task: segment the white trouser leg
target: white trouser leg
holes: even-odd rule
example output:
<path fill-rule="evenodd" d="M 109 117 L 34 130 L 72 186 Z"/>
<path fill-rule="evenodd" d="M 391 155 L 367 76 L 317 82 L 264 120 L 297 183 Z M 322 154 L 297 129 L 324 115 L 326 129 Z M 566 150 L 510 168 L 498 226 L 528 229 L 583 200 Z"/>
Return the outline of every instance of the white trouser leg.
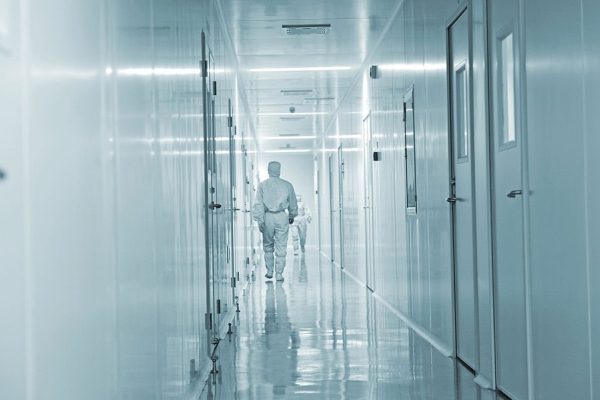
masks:
<path fill-rule="evenodd" d="M 274 244 L 275 266 L 275 272 L 278 274 L 282 274 L 285 268 L 287 251 L 289 228 L 289 223 L 287 214 L 282 212 L 283 213 L 271 214 L 274 227 Z"/>
<path fill-rule="evenodd" d="M 308 225 L 305 223 L 298 225 L 298 234 L 301 248 L 302 248 L 303 252 L 305 247 L 307 236 L 307 229 Z"/>
<path fill-rule="evenodd" d="M 300 246 L 300 238 L 299 229 L 298 225 L 293 224 L 290 228 L 290 229 L 292 233 L 292 238 L 294 251 L 296 252 L 299 250 Z"/>
<path fill-rule="evenodd" d="M 265 214 L 265 228 L 263 232 L 263 247 L 265 260 L 265 264 L 268 274 L 271 275 L 273 274 L 274 266 L 274 249 L 275 241 L 274 243 L 275 233 L 275 226 L 272 222 L 271 214 Z"/>

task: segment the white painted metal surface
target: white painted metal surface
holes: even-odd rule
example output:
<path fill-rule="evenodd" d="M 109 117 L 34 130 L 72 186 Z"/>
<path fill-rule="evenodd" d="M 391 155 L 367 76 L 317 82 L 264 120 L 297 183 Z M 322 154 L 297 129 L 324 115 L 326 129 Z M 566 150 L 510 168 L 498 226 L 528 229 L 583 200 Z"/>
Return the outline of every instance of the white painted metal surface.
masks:
<path fill-rule="evenodd" d="M 449 51 L 449 95 L 450 108 L 451 184 L 452 192 L 447 200 L 452 208 L 453 222 L 453 246 L 456 340 L 457 355 L 472 368 L 476 371 L 478 360 L 477 352 L 478 344 L 477 323 L 476 258 L 474 228 L 474 212 L 473 167 L 474 159 L 472 142 L 471 75 L 471 66 L 469 47 L 468 12 L 466 9 L 448 29 Z"/>

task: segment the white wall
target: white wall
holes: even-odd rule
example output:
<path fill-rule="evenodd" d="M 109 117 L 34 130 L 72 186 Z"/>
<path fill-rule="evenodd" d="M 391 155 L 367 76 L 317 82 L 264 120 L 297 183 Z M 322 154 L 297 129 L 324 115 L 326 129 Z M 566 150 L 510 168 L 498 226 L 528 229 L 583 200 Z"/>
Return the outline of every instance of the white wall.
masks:
<path fill-rule="evenodd" d="M 600 9 L 595 1 L 552 2 L 524 1 L 524 24 L 526 31 L 527 119 L 530 216 L 530 254 L 534 387 L 535 399 L 598 398 L 600 388 L 598 346 L 598 303 L 600 258 L 598 252 L 600 221 L 597 204 L 599 181 L 598 152 L 600 148 L 598 129 L 598 42 Z"/>
<path fill-rule="evenodd" d="M 600 328 L 597 306 L 600 283 L 598 243 L 600 239 L 600 217 L 596 206 L 600 185 L 597 153 L 600 149 L 597 106 L 600 87 L 597 71 L 600 65 L 597 21 L 600 16 L 600 7 L 593 1 L 583 0 L 566 3 L 522 0 L 526 63 L 527 168 L 530 186 L 526 194 L 528 235 L 527 250 L 531 281 L 528 289 L 531 302 L 532 399 L 597 398 L 600 390 L 600 353 L 597 339 Z M 448 208 L 444 203 L 448 186 L 445 25 L 458 4 L 454 0 L 421 2 L 406 0 L 378 49 L 364 65 L 363 75 L 340 106 L 327 134 L 362 132 L 362 120 L 370 110 L 373 127 L 383 158 L 375 167 L 374 193 L 376 294 L 403 313 L 448 347 L 452 347 L 452 278 Z M 485 44 L 485 1 L 469 1 L 472 25 L 473 87 L 477 243 L 478 361 L 477 372 L 489 381 L 493 380 L 493 345 L 491 224 L 490 219 L 487 99 Z M 364 184 L 363 153 L 345 153 L 346 177 L 344 196 L 346 220 L 345 260 L 344 269 L 364 281 L 364 214 L 361 209 Z M 398 133 L 402 92 L 411 85 L 415 85 L 417 168 L 419 211 L 416 217 L 407 217 L 404 212 L 404 169 L 401 143 L 393 138 Z M 416 67 L 383 72 L 378 80 L 368 79 L 368 66 L 394 63 Z M 362 148 L 363 139 L 342 140 L 345 147 Z M 324 157 L 321 162 L 321 181 L 327 183 L 327 165 Z M 335 148 L 340 142 L 325 141 L 324 148 Z M 323 235 L 324 248 L 329 248 L 329 232 Z M 321 201 L 326 208 L 329 194 L 324 192 Z M 433 68 L 418 69 L 422 64 Z"/>
<path fill-rule="evenodd" d="M 195 358 L 198 371 L 206 368 L 209 334 L 203 322 L 206 309 L 206 279 L 201 76 L 196 75 L 172 76 L 148 73 L 153 68 L 197 68 L 200 60 L 200 31 L 206 30 L 217 68 L 228 73 L 217 76 L 221 95 L 216 98 L 217 136 L 226 138 L 227 97 L 232 98 L 239 113 L 248 114 L 235 88 L 236 63 L 221 28 L 214 1 L 144 1 L 10 0 L 10 38 L 0 43 L 0 167 L 7 174 L 0 182 L 0 314 L 3 329 L 0 338 L 0 399 L 112 399 L 183 398 L 194 385 L 189 373 L 190 360 Z M 221 269 L 212 276 L 216 293 L 234 309 L 229 270 Z M 230 205 L 227 154 L 220 156 L 224 177 L 218 185 L 226 210 Z M 248 121 L 236 116 L 234 124 L 245 127 L 246 137 L 253 137 Z M 219 153 L 228 151 L 225 143 L 219 141 Z M 216 234 L 225 239 L 223 227 Z"/>
<path fill-rule="evenodd" d="M 446 202 L 448 181 L 447 118 L 445 56 L 445 23 L 456 7 L 456 2 L 443 0 L 424 2 L 410 1 L 404 3 L 382 41 L 367 65 L 407 64 L 417 66 L 425 64 L 439 68 L 411 68 L 382 71 L 378 80 L 369 79 L 366 68 L 344 104 L 339 109 L 329 135 L 363 132 L 363 120 L 370 111 L 376 151 L 382 152 L 382 161 L 374 164 L 374 184 L 373 205 L 375 233 L 373 241 L 375 257 L 375 292 L 395 308 L 412 319 L 448 348 L 452 348 L 452 284 L 449 210 Z M 341 142 L 347 150 L 344 156 L 345 167 L 344 198 L 344 235 L 345 269 L 360 279 L 365 279 L 364 264 L 364 159 L 362 139 L 345 139 L 340 142 L 327 141 L 324 147 L 335 148 Z M 419 210 L 416 216 L 408 215 L 405 210 L 403 125 L 402 120 L 402 97 L 412 84 L 415 88 L 415 119 Z M 327 183 L 327 167 L 324 161 L 322 169 L 322 182 Z M 324 235 L 323 241 L 328 246 L 330 236 Z"/>

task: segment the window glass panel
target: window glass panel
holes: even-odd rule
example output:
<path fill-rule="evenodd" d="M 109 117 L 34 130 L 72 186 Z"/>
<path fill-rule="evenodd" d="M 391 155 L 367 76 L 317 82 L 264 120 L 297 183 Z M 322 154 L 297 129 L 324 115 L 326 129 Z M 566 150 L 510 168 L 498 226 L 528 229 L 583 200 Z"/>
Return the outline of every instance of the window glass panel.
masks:
<path fill-rule="evenodd" d="M 464 65 L 456 71 L 455 83 L 456 87 L 456 130 L 457 152 L 457 157 L 460 159 L 468 157 L 468 118 L 467 87 L 466 70 Z"/>
<path fill-rule="evenodd" d="M 0 0 L 0 40 L 8 35 L 9 27 L 9 0 Z"/>
<path fill-rule="evenodd" d="M 0 50 L 5 49 L 8 50 L 8 38 L 10 19 L 10 3 L 9 5 L 10 0 L 0 0 Z M 0 57 L 3 53 L 0 51 Z"/>
<path fill-rule="evenodd" d="M 405 97 L 404 103 L 405 135 L 405 156 L 406 178 L 406 186 L 407 208 L 416 210 L 417 204 L 416 171 L 415 133 L 414 130 L 414 109 L 413 94 L 412 91 Z"/>
<path fill-rule="evenodd" d="M 501 137 L 501 143 L 505 144 L 516 140 L 515 101 L 515 86 L 514 63 L 514 51 L 513 34 L 511 33 L 501 40 L 500 49 L 499 77 L 501 101 L 500 129 Z"/>

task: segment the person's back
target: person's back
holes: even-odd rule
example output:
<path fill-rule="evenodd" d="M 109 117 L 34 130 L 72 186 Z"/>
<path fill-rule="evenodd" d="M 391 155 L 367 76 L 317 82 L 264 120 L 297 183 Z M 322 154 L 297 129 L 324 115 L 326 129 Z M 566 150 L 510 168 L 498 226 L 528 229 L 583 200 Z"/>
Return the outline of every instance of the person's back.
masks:
<path fill-rule="evenodd" d="M 269 177 L 268 179 L 260 183 L 258 189 L 263 195 L 263 204 L 266 210 L 264 211 L 275 212 L 285 211 L 290 205 L 290 199 L 289 201 L 290 193 L 294 192 L 293 185 L 289 182 L 278 177 Z M 266 192 L 268 195 L 264 196 Z"/>
<path fill-rule="evenodd" d="M 263 244 L 265 260 L 267 271 L 266 277 L 270 280 L 273 276 L 273 270 L 275 267 L 278 281 L 282 281 L 285 264 L 285 258 L 287 254 L 287 246 L 289 227 L 293 222 L 298 213 L 296 197 L 292 184 L 280 178 L 281 165 L 277 162 L 270 162 L 268 167 L 269 173 L 269 178 L 259 184 L 253 211 L 253 219 L 259 223 L 259 228 L 263 235 Z"/>

